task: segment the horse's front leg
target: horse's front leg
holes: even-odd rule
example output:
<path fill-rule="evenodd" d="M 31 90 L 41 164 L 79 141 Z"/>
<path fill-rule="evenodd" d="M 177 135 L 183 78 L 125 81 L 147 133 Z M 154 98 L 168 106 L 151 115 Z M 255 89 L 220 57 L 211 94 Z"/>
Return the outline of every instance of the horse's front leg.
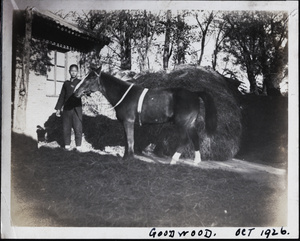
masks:
<path fill-rule="evenodd" d="M 134 156 L 134 122 L 126 121 L 123 122 L 126 137 L 127 145 L 125 149 L 125 152 L 124 159 L 126 159 Z"/>

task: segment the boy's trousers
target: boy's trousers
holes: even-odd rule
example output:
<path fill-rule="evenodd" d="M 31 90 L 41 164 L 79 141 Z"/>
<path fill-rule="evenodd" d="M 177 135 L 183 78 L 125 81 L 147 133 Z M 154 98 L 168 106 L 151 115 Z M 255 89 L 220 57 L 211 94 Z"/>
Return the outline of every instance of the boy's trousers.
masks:
<path fill-rule="evenodd" d="M 81 146 L 82 140 L 82 108 L 76 108 L 76 107 L 69 110 L 63 110 L 63 131 L 64 141 L 65 145 L 70 145 L 71 141 L 71 128 L 75 129 L 74 130 L 75 136 L 75 142 L 76 146 Z"/>

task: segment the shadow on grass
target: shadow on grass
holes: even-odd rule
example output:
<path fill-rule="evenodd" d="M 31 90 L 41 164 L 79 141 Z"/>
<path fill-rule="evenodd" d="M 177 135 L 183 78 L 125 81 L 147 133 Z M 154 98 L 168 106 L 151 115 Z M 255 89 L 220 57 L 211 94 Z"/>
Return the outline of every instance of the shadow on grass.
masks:
<path fill-rule="evenodd" d="M 83 115 L 83 133 L 86 139 L 95 149 L 104 150 L 105 146 L 120 146 L 118 145 L 124 146 L 125 142 L 124 134 L 125 134 L 122 126 L 120 122 L 116 120 L 113 120 L 105 116 L 99 115 L 101 116 L 91 117 Z M 62 118 L 57 118 L 54 112 L 48 119 L 44 124 L 47 135 L 47 142 L 57 141 L 60 146 L 64 146 L 63 139 L 63 133 Z"/>
<path fill-rule="evenodd" d="M 118 120 L 114 120 L 102 115 L 92 117 L 83 115 L 83 133 L 86 141 L 91 144 L 94 149 L 100 150 L 104 150 L 106 146 L 125 146 L 125 134 L 123 126 Z M 151 143 L 157 143 L 155 153 L 159 155 L 173 155 L 177 146 L 177 142 L 167 146 L 166 141 L 170 138 L 177 136 L 174 125 L 170 124 L 152 125 L 142 125 L 144 126 L 135 125 L 135 152 L 140 153 Z M 62 119 L 55 116 L 53 113 L 44 124 L 47 134 L 47 142 L 56 141 L 60 146 L 64 146 L 62 132 Z M 159 139 L 158 136 L 162 136 Z"/>
<path fill-rule="evenodd" d="M 276 226 L 286 226 L 286 207 L 278 207 L 279 203 L 285 202 L 286 196 L 284 190 L 276 190 L 264 184 L 244 179 L 242 175 L 220 170 L 202 170 L 180 165 L 173 166 L 158 164 L 147 163 L 137 160 L 124 161 L 120 158 L 107 155 L 103 156 L 92 152 L 85 153 L 69 152 L 59 148 L 53 149 L 43 147 L 37 150 L 35 141 L 23 135 L 13 134 L 12 139 L 12 188 L 18 195 L 20 202 L 31 204 L 35 220 L 47 217 L 57 226 L 92 227 L 199 227 Z M 28 225 L 25 220 L 24 226 Z"/>

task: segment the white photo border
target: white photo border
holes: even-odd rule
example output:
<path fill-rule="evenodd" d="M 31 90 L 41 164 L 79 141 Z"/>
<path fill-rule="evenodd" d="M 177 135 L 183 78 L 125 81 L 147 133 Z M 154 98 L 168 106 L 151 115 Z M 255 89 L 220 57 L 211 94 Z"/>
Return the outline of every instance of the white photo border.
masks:
<path fill-rule="evenodd" d="M 79 0 L 53 0 L 49 1 L 41 0 L 3 0 L 2 5 L 2 32 L 2 127 L 1 177 L 1 238 L 8 238 L 102 238 L 124 238 L 143 239 L 152 238 L 149 234 L 151 228 L 61 228 L 46 227 L 32 228 L 11 226 L 10 211 L 10 185 L 11 175 L 10 171 L 11 129 L 11 85 L 12 55 L 12 11 L 17 9 L 22 10 L 29 6 L 34 6 L 40 9 L 54 10 L 67 9 L 71 10 L 86 9 L 104 9 L 108 10 L 119 9 L 169 9 L 193 9 L 197 8 L 207 10 L 264 10 L 268 11 L 277 10 L 282 10 L 289 11 L 290 15 L 289 28 L 289 108 L 288 115 L 289 119 L 288 146 L 288 222 L 287 227 L 283 227 L 289 232 L 289 236 L 278 236 L 278 238 L 299 238 L 299 192 L 298 194 L 299 186 L 299 144 L 298 128 L 299 124 L 298 113 L 299 109 L 298 100 L 298 84 L 299 80 L 298 65 L 299 50 L 298 49 L 298 1 L 196 1 L 113 1 Z M 236 238 L 235 233 L 238 228 L 233 228 L 210 228 L 218 235 L 213 238 Z M 197 230 L 205 228 L 184 228 L 184 230 Z M 171 228 L 178 231 L 183 230 L 179 228 Z M 262 237 L 253 235 L 251 238 Z M 257 230 L 264 230 L 260 226 Z M 164 230 L 164 228 L 159 228 L 156 230 Z"/>

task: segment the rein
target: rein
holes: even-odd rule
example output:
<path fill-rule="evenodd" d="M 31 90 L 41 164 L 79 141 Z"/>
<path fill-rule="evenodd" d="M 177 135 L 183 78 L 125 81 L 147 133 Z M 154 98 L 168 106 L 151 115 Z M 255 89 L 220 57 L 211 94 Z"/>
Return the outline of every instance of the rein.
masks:
<path fill-rule="evenodd" d="M 135 84 L 131 84 L 129 87 L 118 102 L 111 108 L 108 110 L 111 110 L 117 107 L 124 99 L 127 95 L 130 90 L 134 85 Z"/>
<path fill-rule="evenodd" d="M 102 71 L 100 71 L 99 75 L 98 73 L 94 71 L 94 72 L 98 78 L 98 84 L 99 82 L 99 81 L 101 74 Z"/>
<path fill-rule="evenodd" d="M 74 89 L 73 93 L 74 92 L 81 86 L 81 85 L 85 79 L 88 75 L 87 73 L 84 77 L 85 78 L 81 78 L 83 79 L 78 83 Z"/>

